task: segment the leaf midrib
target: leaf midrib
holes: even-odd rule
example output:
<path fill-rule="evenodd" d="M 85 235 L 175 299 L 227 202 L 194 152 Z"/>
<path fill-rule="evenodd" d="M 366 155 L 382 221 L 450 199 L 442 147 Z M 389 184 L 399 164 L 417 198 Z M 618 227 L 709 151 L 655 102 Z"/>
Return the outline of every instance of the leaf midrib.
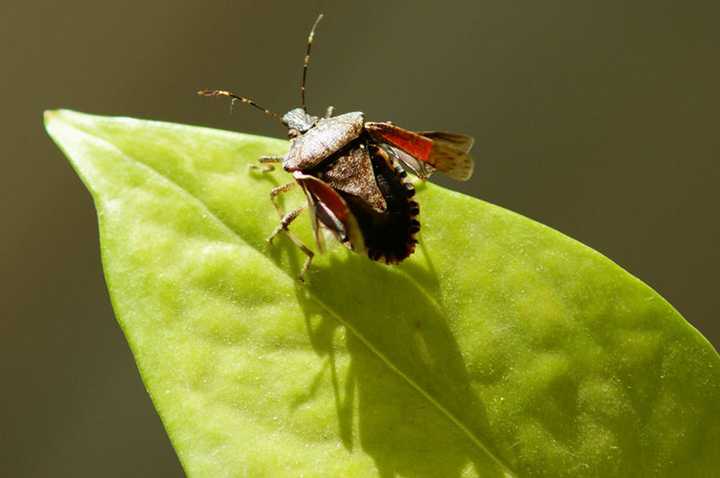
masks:
<path fill-rule="evenodd" d="M 392 371 L 404 380 L 466 435 L 475 446 L 489 457 L 502 469 L 508 478 L 512 478 L 517 476 L 506 463 L 497 456 L 467 427 L 452 413 L 407 375 L 379 350 L 361 333 L 339 314 L 326 304 L 310 290 L 306 289 L 308 296 L 341 324 L 349 330 Z M 129 154 L 118 145 L 103 137 L 98 136 L 84 128 L 73 123 L 65 122 L 66 125 L 109 146 L 114 149 L 126 160 L 142 168 L 175 188 L 182 194 L 201 206 L 209 215 L 215 223 L 228 232 L 239 242 L 251 248 L 275 269 L 281 272 L 291 280 L 295 280 L 291 274 L 271 260 L 258 248 L 242 238 L 238 233 L 218 216 L 204 201 L 190 193 L 187 189 L 156 169 Z"/>

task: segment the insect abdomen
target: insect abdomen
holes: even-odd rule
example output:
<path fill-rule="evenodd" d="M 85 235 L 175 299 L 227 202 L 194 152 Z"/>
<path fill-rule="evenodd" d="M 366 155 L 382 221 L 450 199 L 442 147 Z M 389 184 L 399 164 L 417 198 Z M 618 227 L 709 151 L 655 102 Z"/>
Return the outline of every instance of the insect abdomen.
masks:
<path fill-rule="evenodd" d="M 399 263 L 414 252 L 416 242 L 415 235 L 420 229 L 420 224 L 415 217 L 420 213 L 418 203 L 411 199 L 415 192 L 413 185 L 403 179 L 407 175 L 400 167 L 393 164 L 385 151 L 376 145 L 370 143 L 369 150 L 376 181 L 387 205 L 385 211 L 379 212 L 355 196 L 343 194 L 351 211 L 357 220 L 363 235 L 367 254 L 370 259 L 391 263 Z"/>

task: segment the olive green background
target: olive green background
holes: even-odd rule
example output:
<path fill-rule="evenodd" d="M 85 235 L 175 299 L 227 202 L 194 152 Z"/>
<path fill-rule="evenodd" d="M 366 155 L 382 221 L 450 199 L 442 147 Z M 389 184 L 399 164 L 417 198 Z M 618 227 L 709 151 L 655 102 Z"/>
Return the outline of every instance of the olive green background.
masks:
<path fill-rule="evenodd" d="M 720 202 L 720 28 L 720 4 L 709 1 L 522 1 L 446 2 L 117 2 L 44 2 L 36 6 L 6 1 L 0 5 L 0 65 L 2 172 L 0 176 L 2 223 L 0 266 L 0 476 L 178 476 L 183 474 L 146 394 L 120 331 L 113 318 L 100 267 L 95 214 L 88 193 L 42 129 L 42 109 L 65 107 L 98 114 L 135 116 L 281 136 L 284 129 L 256 111 L 238 106 L 231 116 L 226 102 L 193 96 L 198 88 L 228 88 L 282 113 L 296 104 L 306 32 L 320 9 L 327 13 L 316 38 L 307 99 L 315 113 L 334 103 L 338 111 L 363 110 L 371 120 L 389 120 L 411 129 L 447 129 L 475 136 L 476 176 L 466 184 L 437 181 L 534 218 L 599 250 L 658 290 L 716 345 L 720 342 L 718 275 L 720 266 L 718 206 Z"/>

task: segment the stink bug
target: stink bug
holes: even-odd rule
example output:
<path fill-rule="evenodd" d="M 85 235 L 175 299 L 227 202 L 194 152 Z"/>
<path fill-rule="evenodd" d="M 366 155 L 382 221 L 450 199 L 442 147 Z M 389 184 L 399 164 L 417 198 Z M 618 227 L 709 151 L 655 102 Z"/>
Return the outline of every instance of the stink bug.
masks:
<path fill-rule="evenodd" d="M 305 88 L 311 49 L 317 25 L 322 18 L 322 13 L 316 20 L 308 37 L 301 84 L 301 106 L 291 110 L 281 117 L 248 98 L 223 90 L 201 90 L 198 95 L 230 97 L 232 102 L 246 103 L 280 120 L 288 129 L 290 148 L 285 157 L 267 156 L 259 158 L 260 165 L 251 166 L 262 173 L 274 170 L 272 163 L 281 163 L 284 169 L 292 174 L 294 181 L 270 190 L 271 200 L 281 218 L 280 223 L 268 238 L 269 243 L 280 233 L 286 234 L 307 256 L 299 276 L 302 281 L 315 254 L 289 231 L 288 227 L 305 208 L 309 210 L 317 246 L 321 252 L 324 248 L 321 228 L 326 228 L 345 246 L 372 259 L 389 263 L 399 263 L 414 252 L 416 241 L 414 236 L 420 229 L 418 203 L 411 199 L 414 194 L 414 186 L 405 180 L 406 170 L 425 181 L 436 169 L 458 180 L 468 180 L 473 173 L 473 161 L 468 154 L 473 144 L 473 138 L 461 134 L 442 132 L 413 132 L 396 126 L 389 122 L 365 122 L 363 112 L 352 112 L 333 117 L 333 107 L 329 107 L 323 117 L 312 116 L 306 111 Z M 307 205 L 285 213 L 277 201 L 278 196 L 299 185 L 307 198 Z"/>

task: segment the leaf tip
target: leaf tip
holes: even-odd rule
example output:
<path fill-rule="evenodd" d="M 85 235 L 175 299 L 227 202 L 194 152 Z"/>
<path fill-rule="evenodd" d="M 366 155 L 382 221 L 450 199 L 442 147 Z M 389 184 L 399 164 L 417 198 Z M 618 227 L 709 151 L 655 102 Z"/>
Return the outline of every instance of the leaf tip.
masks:
<path fill-rule="evenodd" d="M 57 109 L 53 110 L 45 110 L 43 113 L 44 124 L 47 126 L 51 123 L 58 120 L 63 119 L 67 121 L 71 121 L 76 118 L 81 117 L 86 115 L 67 109 Z"/>
<path fill-rule="evenodd" d="M 46 125 L 49 123 L 58 115 L 59 111 L 57 110 L 46 110 L 43 112 L 43 116 L 44 124 Z"/>

